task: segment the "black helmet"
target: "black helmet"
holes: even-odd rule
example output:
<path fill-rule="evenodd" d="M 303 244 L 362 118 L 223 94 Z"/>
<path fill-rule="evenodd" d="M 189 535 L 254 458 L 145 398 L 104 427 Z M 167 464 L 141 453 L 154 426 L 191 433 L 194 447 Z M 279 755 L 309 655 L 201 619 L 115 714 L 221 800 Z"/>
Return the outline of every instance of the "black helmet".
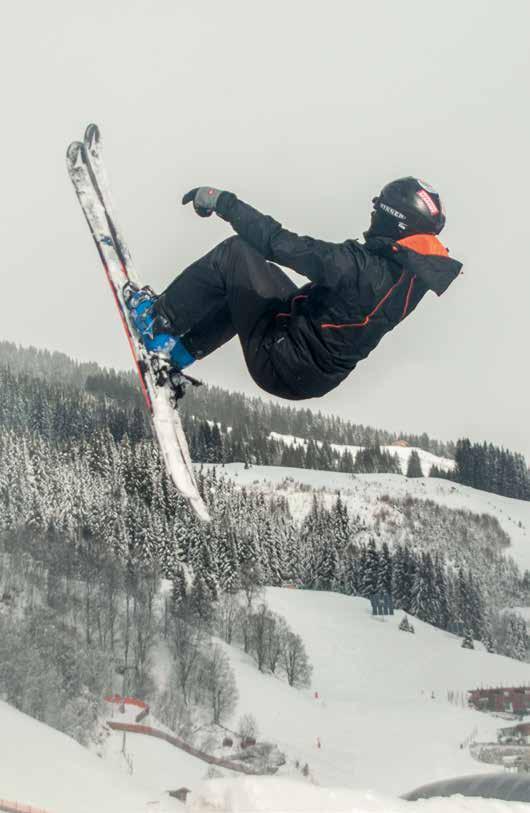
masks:
<path fill-rule="evenodd" d="M 420 233 L 439 234 L 443 228 L 446 220 L 444 207 L 439 195 L 429 184 L 422 180 L 409 176 L 388 183 L 382 190 L 379 196 L 373 199 L 374 209 L 370 229 L 364 236 L 384 236 L 396 239 Z"/>

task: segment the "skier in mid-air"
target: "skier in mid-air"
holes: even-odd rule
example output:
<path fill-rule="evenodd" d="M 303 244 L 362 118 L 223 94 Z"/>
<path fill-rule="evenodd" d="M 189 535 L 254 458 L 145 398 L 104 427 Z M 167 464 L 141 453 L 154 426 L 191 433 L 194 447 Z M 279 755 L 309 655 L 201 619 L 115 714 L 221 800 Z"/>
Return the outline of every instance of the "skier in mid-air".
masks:
<path fill-rule="evenodd" d="M 280 397 L 297 400 L 322 396 L 337 386 L 375 348 L 385 334 L 411 313 L 429 289 L 440 296 L 459 273 L 462 264 L 448 256 L 448 252 L 437 237 L 445 225 L 445 213 L 439 194 L 425 182 L 410 176 L 388 183 L 374 200 L 371 222 L 363 243 L 351 239 L 337 244 L 298 235 L 284 229 L 281 224 L 238 199 L 234 194 L 209 187 L 195 188 L 183 197 L 183 204 L 193 202 L 196 213 L 205 218 L 214 212 L 229 223 L 238 234 L 224 241 L 185 270 L 158 297 L 148 288 L 130 291 L 127 302 L 135 326 L 149 351 L 169 356 L 173 364 L 181 370 L 215 350 L 238 334 L 251 377 L 264 390 Z M 308 278 L 309 282 L 299 289 L 276 263 L 287 267 Z"/>

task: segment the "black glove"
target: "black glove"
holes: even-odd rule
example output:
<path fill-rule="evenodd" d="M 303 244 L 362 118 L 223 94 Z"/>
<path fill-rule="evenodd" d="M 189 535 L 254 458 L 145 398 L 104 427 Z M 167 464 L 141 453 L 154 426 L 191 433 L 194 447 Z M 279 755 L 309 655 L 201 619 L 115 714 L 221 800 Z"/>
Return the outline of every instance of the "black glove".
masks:
<path fill-rule="evenodd" d="M 192 201 L 194 206 L 195 212 L 202 217 L 209 217 L 216 209 L 217 202 L 223 191 L 210 187 L 204 186 L 190 190 L 182 199 L 182 204 L 185 205 Z"/>

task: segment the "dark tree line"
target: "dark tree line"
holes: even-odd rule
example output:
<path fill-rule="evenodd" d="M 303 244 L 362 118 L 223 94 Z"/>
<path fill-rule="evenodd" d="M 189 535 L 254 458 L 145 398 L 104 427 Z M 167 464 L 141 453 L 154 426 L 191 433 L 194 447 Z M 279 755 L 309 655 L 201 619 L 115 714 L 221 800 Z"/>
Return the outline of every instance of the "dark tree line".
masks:
<path fill-rule="evenodd" d="M 206 528 L 195 522 L 186 503 L 180 500 L 166 474 L 157 449 L 149 437 L 140 407 L 94 396 L 64 384 L 55 384 L 0 369 L 0 497 L 3 527 L 10 529 L 29 525 L 43 534 L 51 533 L 70 540 L 104 538 L 105 544 L 118 554 L 143 562 L 159 561 L 164 575 L 178 578 L 182 565 L 189 565 L 196 575 L 195 590 L 198 607 L 236 585 L 248 561 L 257 566 L 259 583 L 276 584 L 295 579 L 305 586 L 330 589 L 341 578 L 347 544 L 365 545 L 367 532 L 356 518 L 349 517 L 341 499 L 328 511 L 316 502 L 301 528 L 292 521 L 285 498 L 267 498 L 253 490 L 239 490 L 232 482 L 205 471 L 199 479 L 216 521 Z M 499 575 L 495 580 L 505 594 L 517 592 L 518 576 L 498 552 L 506 543 L 498 523 L 448 510 L 427 501 L 406 501 L 394 506 L 382 499 L 373 530 L 385 528 L 385 514 L 393 511 L 407 523 L 402 528 L 418 545 L 418 520 L 430 545 L 438 545 L 467 570 L 481 564 L 484 585 L 494 561 Z M 206 461 L 214 461 L 223 439 L 218 427 L 207 422 L 193 421 Z M 374 470 L 381 462 L 381 450 L 362 449 L 357 460 L 366 470 Z M 488 603 L 498 603 L 499 595 L 488 581 Z M 307 444 L 307 450 L 314 458 L 326 445 Z M 252 436 L 246 435 L 245 441 L 251 449 Z M 393 462 L 382 458 L 384 468 Z"/>
<path fill-rule="evenodd" d="M 186 415 L 183 422 L 193 460 L 206 463 L 218 463 L 241 462 L 251 465 L 269 465 L 351 473 L 401 473 L 401 466 L 398 456 L 378 447 L 359 448 L 354 457 L 348 449 L 341 450 L 333 448 L 328 441 L 318 442 L 311 439 L 306 442 L 288 444 L 277 438 L 262 431 L 252 435 L 244 424 L 234 426 L 230 432 L 221 433 L 220 425 Z"/>
<path fill-rule="evenodd" d="M 524 458 L 521 454 L 512 452 L 495 446 L 490 443 L 472 444 L 468 438 L 457 441 L 455 453 L 455 469 L 451 472 L 444 472 L 433 466 L 429 476 L 436 477 L 441 477 L 482 490 L 518 499 L 530 500 L 530 474 Z"/>
<path fill-rule="evenodd" d="M 331 444 L 371 447 L 390 445 L 398 439 L 441 456 L 453 457 L 454 445 L 431 439 L 426 433 L 416 435 L 389 432 L 355 424 L 336 416 L 313 412 L 308 409 L 270 403 L 238 393 L 232 393 L 218 387 L 203 386 L 190 392 L 182 405 L 182 412 L 200 422 L 217 423 L 224 437 L 229 427 L 245 426 L 249 436 L 258 439 L 273 432 Z M 23 373 L 33 379 L 41 379 L 86 390 L 94 394 L 105 395 L 120 402 L 140 405 L 142 400 L 134 373 L 118 372 L 99 367 L 96 363 L 81 363 L 73 361 L 66 354 L 31 348 L 21 348 L 12 343 L 3 341 L 0 345 L 0 366 L 8 368 L 14 373 Z"/>
<path fill-rule="evenodd" d="M 411 446 L 416 446 L 437 455 L 448 457 L 453 457 L 454 447 L 451 443 L 445 443 L 432 439 L 425 433 L 417 435 L 405 433 L 396 433 L 356 424 L 336 416 L 312 411 L 306 408 L 286 406 L 267 402 L 238 393 L 230 393 L 218 387 L 209 386 L 194 390 L 184 407 L 187 412 L 200 419 L 205 419 L 220 423 L 223 431 L 228 427 L 245 424 L 252 436 L 274 432 L 304 439 L 333 444 L 368 447 L 374 447 L 390 445 L 399 439 L 404 440 Z"/>
<path fill-rule="evenodd" d="M 108 431 L 115 441 L 121 441 L 126 434 L 133 443 L 152 437 L 140 395 L 128 397 L 131 388 L 124 377 L 110 372 L 87 376 L 87 389 L 81 390 L 68 384 L 51 382 L 9 369 L 0 367 L 0 386 L 2 393 L 0 404 L 0 425 L 21 432 L 34 432 L 52 442 L 80 441 Z M 398 457 L 376 447 L 359 449 L 354 458 L 349 450 L 336 450 L 327 440 L 319 443 L 313 440 L 290 446 L 258 426 L 254 431 L 243 423 L 238 423 L 229 431 L 222 431 L 218 423 L 192 416 L 184 412 L 183 422 L 193 460 L 205 463 L 243 462 L 247 464 L 277 465 L 355 473 L 401 472 Z"/>

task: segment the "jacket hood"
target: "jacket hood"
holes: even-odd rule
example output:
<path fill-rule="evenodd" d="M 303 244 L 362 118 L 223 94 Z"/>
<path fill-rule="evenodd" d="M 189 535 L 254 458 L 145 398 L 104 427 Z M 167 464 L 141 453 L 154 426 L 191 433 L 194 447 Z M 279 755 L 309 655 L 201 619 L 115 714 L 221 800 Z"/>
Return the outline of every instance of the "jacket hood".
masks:
<path fill-rule="evenodd" d="M 444 293 L 451 283 L 461 271 L 462 263 L 450 257 L 447 250 L 436 236 L 431 234 L 418 234 L 396 241 L 389 238 L 381 237 L 368 238 L 365 243 L 365 247 L 369 252 L 396 262 L 404 270 L 415 276 L 439 296 Z"/>

